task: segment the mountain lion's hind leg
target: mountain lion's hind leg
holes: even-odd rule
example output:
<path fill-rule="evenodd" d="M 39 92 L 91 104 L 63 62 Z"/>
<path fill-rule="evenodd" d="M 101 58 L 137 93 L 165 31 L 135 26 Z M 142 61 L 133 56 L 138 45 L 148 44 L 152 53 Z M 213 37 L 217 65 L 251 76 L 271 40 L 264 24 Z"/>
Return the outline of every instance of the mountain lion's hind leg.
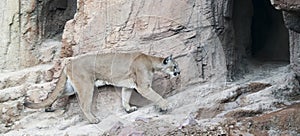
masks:
<path fill-rule="evenodd" d="M 75 84 L 73 81 L 74 85 L 74 88 L 77 92 L 80 106 L 85 116 L 86 116 L 90 123 L 95 124 L 99 123 L 101 121 L 95 117 L 92 113 L 92 104 L 93 100 L 94 88 L 93 82 L 87 81 L 89 80 L 80 79 L 76 79 Z"/>
<path fill-rule="evenodd" d="M 132 108 L 129 103 L 130 99 L 133 89 L 123 87 L 122 90 L 122 105 L 126 112 L 129 113 L 130 113 L 137 110 L 137 107 L 136 106 L 132 106 Z"/>

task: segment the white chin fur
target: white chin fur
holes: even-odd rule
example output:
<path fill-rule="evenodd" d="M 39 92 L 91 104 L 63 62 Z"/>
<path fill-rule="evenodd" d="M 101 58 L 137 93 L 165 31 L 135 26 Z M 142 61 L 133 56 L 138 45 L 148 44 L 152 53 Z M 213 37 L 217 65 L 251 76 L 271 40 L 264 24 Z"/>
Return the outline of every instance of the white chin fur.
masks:
<path fill-rule="evenodd" d="M 170 79 L 175 78 L 173 77 L 177 77 L 172 74 L 171 76 L 170 74 Z"/>
<path fill-rule="evenodd" d="M 170 74 L 170 79 L 171 79 L 175 77 L 177 76 L 174 76 L 174 72 L 168 72 L 169 76 Z"/>

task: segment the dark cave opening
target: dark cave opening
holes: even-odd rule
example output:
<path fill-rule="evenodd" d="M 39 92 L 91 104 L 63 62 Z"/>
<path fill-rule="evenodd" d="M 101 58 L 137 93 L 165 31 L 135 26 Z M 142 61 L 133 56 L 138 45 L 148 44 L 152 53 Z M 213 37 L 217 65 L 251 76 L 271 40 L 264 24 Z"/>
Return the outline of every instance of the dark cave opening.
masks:
<path fill-rule="evenodd" d="M 235 0 L 233 6 L 233 13 L 232 20 L 234 32 L 234 48 L 237 58 L 235 66 L 236 66 L 235 73 L 232 79 L 237 79 L 250 72 L 255 68 L 257 68 L 265 64 L 267 65 L 274 66 L 286 65 L 290 63 L 289 40 L 289 34 L 287 29 L 284 23 L 282 12 L 275 9 L 271 4 L 269 0 Z"/>
<path fill-rule="evenodd" d="M 289 62 L 289 40 L 288 31 L 285 26 L 283 19 L 282 12 L 275 9 L 271 4 L 269 0 L 252 0 L 253 8 L 253 13 L 251 27 L 251 56 L 255 59 L 261 61 L 280 61 Z"/>
<path fill-rule="evenodd" d="M 288 31 L 285 26 L 283 19 L 282 12 L 275 9 L 268 0 L 238 0 L 234 2 L 233 17 L 233 24 L 235 39 L 235 47 L 240 57 L 240 61 L 244 61 L 243 59 L 260 61 L 265 62 L 270 61 L 285 62 L 289 62 L 289 40 Z"/>
<path fill-rule="evenodd" d="M 60 37 L 64 29 L 65 23 L 69 20 L 73 18 L 76 12 L 77 6 L 77 0 L 46 0 L 48 1 L 44 1 L 41 3 L 39 4 L 42 4 L 41 14 L 39 18 L 42 32 L 42 38 L 45 39 L 49 39 L 58 36 Z"/>

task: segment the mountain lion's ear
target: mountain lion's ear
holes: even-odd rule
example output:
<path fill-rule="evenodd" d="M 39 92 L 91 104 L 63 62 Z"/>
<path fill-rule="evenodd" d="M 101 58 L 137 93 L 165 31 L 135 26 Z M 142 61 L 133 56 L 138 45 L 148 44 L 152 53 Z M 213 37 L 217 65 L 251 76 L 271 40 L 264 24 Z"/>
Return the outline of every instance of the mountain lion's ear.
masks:
<path fill-rule="evenodd" d="M 172 53 L 171 55 L 167 57 L 163 60 L 163 64 L 166 64 L 164 65 L 168 64 L 168 63 L 172 58 Z"/>

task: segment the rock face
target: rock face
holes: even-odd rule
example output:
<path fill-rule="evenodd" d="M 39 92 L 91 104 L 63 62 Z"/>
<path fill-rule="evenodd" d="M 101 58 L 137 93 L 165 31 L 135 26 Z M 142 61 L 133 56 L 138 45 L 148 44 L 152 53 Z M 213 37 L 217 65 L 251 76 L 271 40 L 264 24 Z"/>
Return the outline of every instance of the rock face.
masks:
<path fill-rule="evenodd" d="M 270 0 L 273 6 L 277 9 L 279 9 L 291 11 L 299 11 L 300 7 L 300 2 L 297 0 Z"/>
<path fill-rule="evenodd" d="M 33 66 L 40 63 L 45 63 L 41 58 L 45 53 L 43 52 L 44 48 L 40 45 L 44 40 L 50 38 L 54 38 L 57 34 L 61 34 L 63 30 L 65 22 L 73 17 L 75 13 L 76 9 L 76 1 L 69 0 L 57 1 L 48 0 L 42 1 L 28 0 L 22 1 L 5 1 L 0 4 L 1 8 L 0 20 L 1 24 L 1 31 L 2 33 L 0 37 L 1 41 L 0 62 L 0 71 L 10 71 L 19 70 L 28 67 Z M 54 51 L 54 52 L 60 48 L 59 43 Z"/>
<path fill-rule="evenodd" d="M 299 133 L 299 103 L 300 49 L 300 5 L 299 0 L 180 0 L 159 1 L 153 0 L 44 0 L 23 0 L 10 2 L 6 1 L 0 3 L 1 38 L 0 53 L 0 133 L 11 135 L 31 134 L 36 135 L 100 135 L 104 134 L 113 135 L 162 135 L 231 135 L 235 134 L 248 135 L 252 134 L 257 135 L 295 134 Z M 138 51 L 151 55 L 164 57 L 173 54 L 179 64 L 181 71 L 181 77 L 172 80 L 165 78 L 163 74 L 159 73 L 154 76 L 153 88 L 168 99 L 170 111 L 165 115 L 159 114 L 150 103 L 134 92 L 131 103 L 139 106 L 139 110 L 130 114 L 125 113 L 120 106 L 120 88 L 110 87 L 99 88 L 100 92 L 95 96 L 96 100 L 94 113 L 103 121 L 97 125 L 88 125 L 75 98 L 71 98 L 66 111 L 62 110 L 52 113 L 46 113 L 35 110 L 24 108 L 22 104 L 25 99 L 35 102 L 39 102 L 46 98 L 48 93 L 55 87 L 56 79 L 59 75 L 61 67 L 59 59 L 88 53 L 125 52 L 134 52 Z M 287 120 L 291 121 L 289 127 L 284 126 Z M 280 115 L 292 113 L 284 117 Z M 270 116 L 276 116 L 275 121 Z M 262 118 L 267 121 L 261 123 Z"/>
<path fill-rule="evenodd" d="M 300 63 L 298 58 L 299 58 L 300 36 L 300 1 L 294 0 L 273 0 L 272 3 L 272 4 L 275 8 L 283 11 L 284 19 L 286 27 L 289 29 L 289 33 L 290 39 L 289 37 L 290 45 L 290 61 L 292 66 L 294 70 L 299 76 L 300 72 L 299 67 Z"/>
<path fill-rule="evenodd" d="M 224 68 L 225 63 L 223 50 L 218 40 L 212 40 L 217 38 L 215 33 L 211 30 L 211 23 L 207 20 L 208 16 L 201 13 L 201 9 L 207 8 L 205 3 L 201 1 L 184 1 L 180 0 L 172 1 L 137 1 L 133 0 L 129 1 L 88 1 L 78 0 L 78 11 L 73 19 L 67 22 L 65 31 L 63 35 L 63 39 L 62 56 L 69 56 L 83 54 L 89 52 L 103 53 L 104 52 L 129 52 L 140 51 L 150 55 L 165 56 L 172 54 L 178 58 L 182 71 L 182 84 L 188 84 L 203 79 L 208 79 L 217 75 L 224 75 L 226 71 Z"/>

